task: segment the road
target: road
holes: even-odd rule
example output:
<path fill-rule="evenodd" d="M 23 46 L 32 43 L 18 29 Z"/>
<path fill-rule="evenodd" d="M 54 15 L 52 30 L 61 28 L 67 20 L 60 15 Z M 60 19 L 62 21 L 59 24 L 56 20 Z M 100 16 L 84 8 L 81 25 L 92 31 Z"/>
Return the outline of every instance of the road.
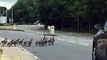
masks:
<path fill-rule="evenodd" d="M 74 36 L 70 36 L 62 34 L 57 34 L 60 36 L 56 37 L 55 45 L 53 46 L 49 46 L 41 47 L 32 45 L 32 47 L 23 47 L 40 58 L 40 60 L 91 60 L 92 56 L 91 58 L 92 53 L 91 55 L 92 47 L 92 37 L 89 36 L 85 37 L 84 36 L 82 37 L 78 36 L 80 37 L 76 37 L 76 35 Z M 27 31 L 23 32 L 19 31 L 8 31 L 8 30 L 6 31 L 0 30 L 0 36 L 5 38 L 6 37 L 10 39 L 15 39 L 22 38 L 20 39 L 30 40 L 32 38 L 35 40 L 33 41 L 39 40 L 41 39 L 43 32 L 37 31 Z"/>

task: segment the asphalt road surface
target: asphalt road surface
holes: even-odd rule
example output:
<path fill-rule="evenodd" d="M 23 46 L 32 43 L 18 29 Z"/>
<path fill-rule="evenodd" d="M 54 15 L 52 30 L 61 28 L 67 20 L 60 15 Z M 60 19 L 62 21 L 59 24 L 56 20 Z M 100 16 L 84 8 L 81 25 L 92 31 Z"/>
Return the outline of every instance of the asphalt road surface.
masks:
<path fill-rule="evenodd" d="M 40 58 L 40 60 L 92 60 L 91 54 L 92 48 L 92 37 L 86 36 L 88 37 L 76 37 L 76 35 L 74 36 L 69 36 L 62 34 L 63 35 L 59 34 L 58 38 L 57 36 L 56 39 L 55 44 L 52 46 L 47 46 L 41 47 L 32 45 L 31 47 L 23 47 Z M 0 30 L 0 36 L 5 38 L 14 39 L 19 39 L 17 38 L 28 40 L 30 40 L 32 37 L 34 42 L 37 40 L 40 40 L 43 36 L 42 37 L 43 32 L 35 31 L 28 31 L 24 32 L 18 31 L 12 31 L 4 30 L 6 31 Z"/>

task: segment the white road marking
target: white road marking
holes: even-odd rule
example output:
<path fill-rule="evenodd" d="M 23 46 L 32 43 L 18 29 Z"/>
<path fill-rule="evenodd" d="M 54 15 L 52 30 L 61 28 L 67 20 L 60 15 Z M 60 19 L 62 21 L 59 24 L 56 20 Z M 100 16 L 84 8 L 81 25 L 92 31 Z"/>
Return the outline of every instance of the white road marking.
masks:
<path fill-rule="evenodd" d="M 28 50 L 23 50 L 26 51 Z"/>
<path fill-rule="evenodd" d="M 77 43 L 73 41 L 71 41 L 67 40 L 69 41 L 67 42 Z"/>
<path fill-rule="evenodd" d="M 64 39 L 60 39 L 60 38 L 57 40 L 64 41 L 66 41 Z"/>
<path fill-rule="evenodd" d="M 60 38 L 56 38 L 59 39 L 57 40 L 64 41 L 72 43 L 76 43 L 80 45 L 86 46 L 90 46 L 90 45 L 82 41 L 82 42 L 75 41 L 69 40 L 65 40 Z M 83 38 L 78 38 L 80 41 L 81 39 L 84 40 Z M 76 37 L 72 37 L 72 38 L 77 39 Z M 89 42 L 90 42 L 90 41 L 89 40 Z"/>
<path fill-rule="evenodd" d="M 38 59 L 38 57 L 34 56 L 35 59 Z"/>
<path fill-rule="evenodd" d="M 25 49 L 26 48 L 21 47 L 21 49 L 22 49 L 31 56 L 35 57 L 34 58 L 34 59 L 38 59 L 39 58 Z"/>
<path fill-rule="evenodd" d="M 35 55 L 31 53 L 30 53 L 31 56 Z"/>
<path fill-rule="evenodd" d="M 88 44 L 84 43 L 77 43 L 81 45 L 90 46 Z"/>

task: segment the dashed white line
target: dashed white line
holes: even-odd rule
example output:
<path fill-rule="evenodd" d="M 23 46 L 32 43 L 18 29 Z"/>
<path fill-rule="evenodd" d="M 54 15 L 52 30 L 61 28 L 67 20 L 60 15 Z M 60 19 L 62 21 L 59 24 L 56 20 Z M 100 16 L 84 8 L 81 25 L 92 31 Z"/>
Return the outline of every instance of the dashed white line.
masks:
<path fill-rule="evenodd" d="M 23 50 L 26 51 L 28 50 Z"/>
<path fill-rule="evenodd" d="M 30 53 L 30 55 L 34 56 L 33 55 L 35 54 Z"/>
<path fill-rule="evenodd" d="M 58 40 L 63 41 L 72 42 L 70 43 L 75 43 L 86 46 L 88 46 L 90 45 L 82 42 L 80 42 L 82 43 L 74 41 L 66 40 L 59 38 L 58 39 Z M 78 39 L 82 39 L 84 38 L 80 38 Z M 74 36 L 73 38 L 75 38 Z"/>
<path fill-rule="evenodd" d="M 88 44 L 84 43 L 77 43 L 81 45 L 90 46 Z"/>
<path fill-rule="evenodd" d="M 34 56 L 35 59 L 38 59 L 38 57 Z"/>
<path fill-rule="evenodd" d="M 66 41 L 64 39 L 60 39 L 60 38 L 57 40 L 64 41 Z"/>
<path fill-rule="evenodd" d="M 28 50 L 27 53 L 30 53 Z"/>
<path fill-rule="evenodd" d="M 77 43 L 73 41 L 71 41 L 67 40 L 69 41 L 67 42 Z"/>
<path fill-rule="evenodd" d="M 34 58 L 34 59 L 38 59 L 38 57 L 28 51 L 22 47 L 19 47 L 22 49 L 31 56 L 35 57 Z"/>

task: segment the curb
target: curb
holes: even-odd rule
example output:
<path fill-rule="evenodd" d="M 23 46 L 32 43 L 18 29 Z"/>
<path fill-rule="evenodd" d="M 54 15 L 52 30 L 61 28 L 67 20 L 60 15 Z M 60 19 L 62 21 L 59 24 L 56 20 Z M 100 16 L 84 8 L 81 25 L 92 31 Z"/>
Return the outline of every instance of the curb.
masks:
<path fill-rule="evenodd" d="M 16 31 L 20 31 L 24 32 L 24 30 L 16 29 L 17 30 L 9 29 L 0 29 L 1 30 L 5 30 Z"/>
<path fill-rule="evenodd" d="M 10 30 L 13 31 L 20 31 L 24 32 L 24 30 L 17 29 L 15 30 Z"/>

